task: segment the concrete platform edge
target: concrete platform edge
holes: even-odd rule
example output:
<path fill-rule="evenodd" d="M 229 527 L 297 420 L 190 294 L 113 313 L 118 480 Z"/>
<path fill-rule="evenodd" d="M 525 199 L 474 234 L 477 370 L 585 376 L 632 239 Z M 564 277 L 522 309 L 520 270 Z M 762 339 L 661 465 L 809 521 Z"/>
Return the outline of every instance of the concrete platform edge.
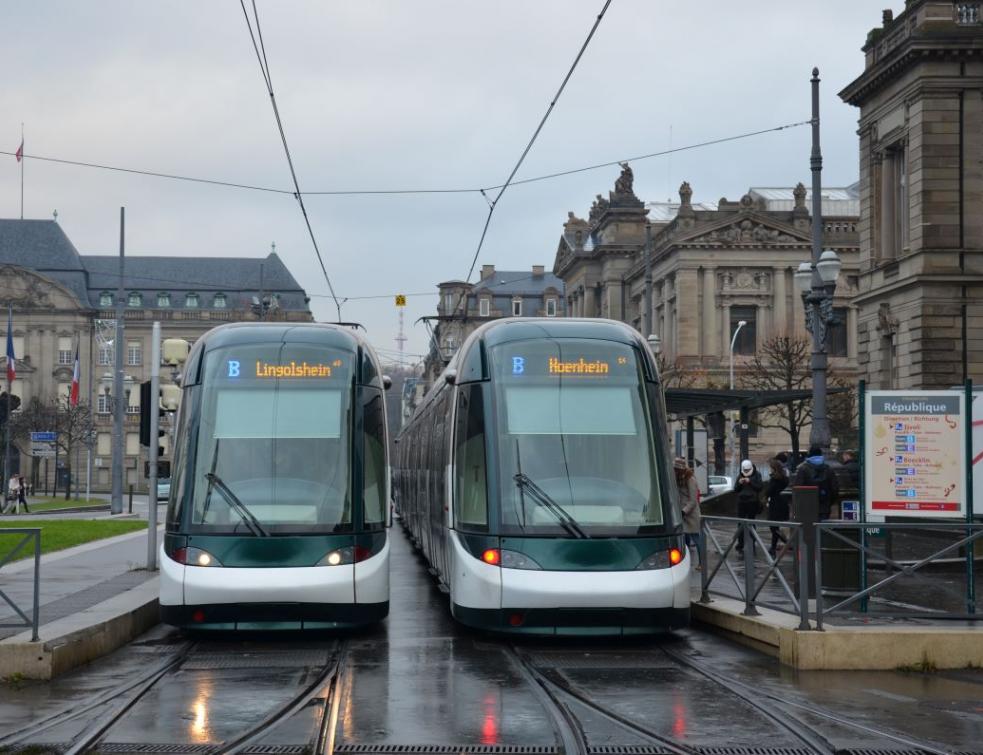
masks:
<path fill-rule="evenodd" d="M 712 627 L 739 641 L 774 655 L 784 664 L 802 670 L 845 670 L 952 669 L 983 666 L 983 628 L 932 626 L 866 626 L 858 627 L 826 626 L 824 632 L 797 630 L 798 619 L 788 614 L 761 608 L 759 617 L 743 616 L 744 602 L 716 597 L 710 604 L 692 603 L 692 619 L 694 623 Z"/>
<path fill-rule="evenodd" d="M 160 578 L 155 577 L 136 587 L 77 614 L 42 626 L 39 642 L 30 642 L 30 630 L 0 641 L 0 668 L 5 676 L 16 675 L 32 679 L 50 679 L 115 650 L 159 623 L 158 591 Z"/>

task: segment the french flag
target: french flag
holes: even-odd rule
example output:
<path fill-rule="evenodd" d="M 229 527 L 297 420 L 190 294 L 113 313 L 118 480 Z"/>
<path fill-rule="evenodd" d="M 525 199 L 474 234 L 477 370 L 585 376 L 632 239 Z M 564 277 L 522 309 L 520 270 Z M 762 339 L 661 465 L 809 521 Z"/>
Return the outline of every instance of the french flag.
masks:
<path fill-rule="evenodd" d="M 8 306 L 7 340 L 6 345 L 7 377 L 8 385 L 8 391 L 16 377 L 15 360 L 14 348 L 12 330 L 12 308 Z"/>
<path fill-rule="evenodd" d="M 69 399 L 70 406 L 75 408 L 78 404 L 79 398 L 80 365 L 79 358 L 79 346 L 77 342 L 74 362 L 74 366 Z"/>

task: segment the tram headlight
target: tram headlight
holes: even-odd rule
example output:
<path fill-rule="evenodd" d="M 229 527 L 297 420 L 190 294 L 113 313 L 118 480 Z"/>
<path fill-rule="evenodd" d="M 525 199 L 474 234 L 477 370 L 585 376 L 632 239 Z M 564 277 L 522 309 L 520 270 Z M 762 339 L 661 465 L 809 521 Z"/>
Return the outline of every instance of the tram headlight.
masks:
<path fill-rule="evenodd" d="M 195 547 L 183 547 L 175 549 L 171 555 L 174 561 L 188 566 L 207 567 L 221 567 L 222 563 L 213 555 L 203 549 Z"/>
<path fill-rule="evenodd" d="M 501 550 L 501 567 L 506 568 L 533 570 L 540 570 L 543 568 L 533 559 L 525 554 L 509 550 Z"/>
<path fill-rule="evenodd" d="M 348 565 L 364 561 L 372 557 L 377 552 L 370 547 L 359 545 L 347 546 L 334 549 L 325 554 L 314 566 L 329 566 Z"/>
<path fill-rule="evenodd" d="M 684 558 L 684 552 L 676 547 L 672 547 L 662 550 L 656 551 L 641 561 L 636 568 L 638 570 L 646 570 L 667 568 L 678 565 Z"/>

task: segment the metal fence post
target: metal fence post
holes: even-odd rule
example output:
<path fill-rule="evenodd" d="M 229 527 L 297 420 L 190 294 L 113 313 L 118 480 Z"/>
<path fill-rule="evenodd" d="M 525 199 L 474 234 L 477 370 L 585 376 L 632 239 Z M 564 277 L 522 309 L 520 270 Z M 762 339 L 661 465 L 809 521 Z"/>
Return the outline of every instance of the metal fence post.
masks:
<path fill-rule="evenodd" d="M 815 530 L 814 546 L 815 582 L 816 618 L 817 629 L 821 631 L 823 628 L 823 607 L 822 584 L 822 527 L 820 523 L 815 523 Z"/>
<path fill-rule="evenodd" d="M 707 550 L 706 543 L 707 537 L 704 529 L 708 529 L 708 524 L 701 519 L 697 547 L 699 555 L 701 568 L 701 592 L 700 603 L 706 604 L 710 602 L 708 587 L 709 587 L 709 568 L 707 558 Z"/>
<path fill-rule="evenodd" d="M 754 574 L 755 562 L 753 550 L 755 546 L 750 523 L 748 519 L 741 524 L 742 530 L 744 548 L 743 549 L 745 573 L 745 609 L 742 615 L 751 616 L 760 615 L 754 604 Z"/>
<path fill-rule="evenodd" d="M 39 629 L 39 601 L 40 579 L 41 545 L 40 530 L 34 534 L 34 578 L 33 601 L 32 632 L 32 637 L 31 641 L 35 642 L 39 640 L 38 627 Z"/>
<path fill-rule="evenodd" d="M 796 548 L 799 590 L 799 613 L 800 619 L 799 630 L 810 630 L 810 626 L 808 617 L 809 611 L 809 577 L 809 550 L 804 533 L 804 525 L 797 528 L 796 534 L 797 538 Z"/>
<path fill-rule="evenodd" d="M 133 508 L 132 510 L 133 502 L 133 484 L 129 484 L 128 493 L 128 513 L 132 514 Z"/>

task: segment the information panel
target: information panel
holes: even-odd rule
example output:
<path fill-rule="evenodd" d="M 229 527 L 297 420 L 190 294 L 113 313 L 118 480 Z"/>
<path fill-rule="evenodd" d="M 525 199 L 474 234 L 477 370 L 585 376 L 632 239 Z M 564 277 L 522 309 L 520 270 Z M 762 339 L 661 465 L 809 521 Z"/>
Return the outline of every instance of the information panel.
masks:
<path fill-rule="evenodd" d="M 965 484 L 968 458 L 965 441 L 967 416 L 964 393 L 955 391 L 868 391 L 865 399 L 866 445 L 866 508 L 868 515 L 944 518 L 965 518 L 967 493 Z"/>

